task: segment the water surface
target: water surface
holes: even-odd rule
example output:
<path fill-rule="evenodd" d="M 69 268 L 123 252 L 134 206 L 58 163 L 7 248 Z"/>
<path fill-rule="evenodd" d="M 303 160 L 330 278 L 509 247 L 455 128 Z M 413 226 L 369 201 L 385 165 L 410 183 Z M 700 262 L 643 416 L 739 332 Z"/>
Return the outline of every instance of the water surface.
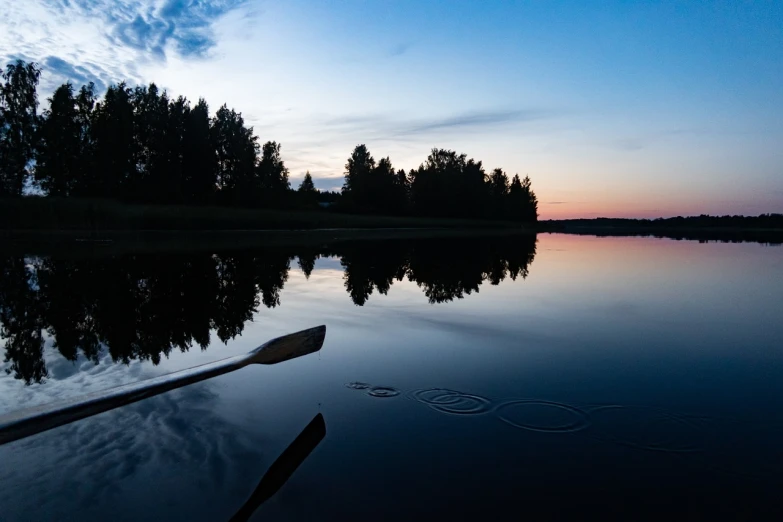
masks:
<path fill-rule="evenodd" d="M 402 240 L 240 250 L 108 256 L 95 252 L 54 256 L 6 255 L 0 276 L 0 308 L 6 372 L 0 378 L 0 413 L 138 380 L 245 352 L 273 337 L 325 323 L 326 342 L 319 353 L 270 367 L 251 367 L 0 447 L 0 520 L 230 520 L 322 520 L 478 519 L 581 519 L 596 515 L 619 519 L 776 518 L 783 479 L 783 321 L 783 248 L 752 243 L 704 243 L 647 238 L 602 238 L 554 234 L 505 238 Z M 273 488 L 267 478 L 282 469 L 276 460 L 297 468 Z"/>

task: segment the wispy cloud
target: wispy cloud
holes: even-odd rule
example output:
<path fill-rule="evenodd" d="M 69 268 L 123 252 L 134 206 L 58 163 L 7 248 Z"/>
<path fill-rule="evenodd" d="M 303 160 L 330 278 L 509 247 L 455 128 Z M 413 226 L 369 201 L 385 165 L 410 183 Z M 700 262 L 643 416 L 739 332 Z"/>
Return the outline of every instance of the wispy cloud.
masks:
<path fill-rule="evenodd" d="M 490 128 L 513 124 L 528 122 L 553 117 L 556 112 L 540 109 L 498 109 L 494 110 L 474 111 L 445 116 L 424 118 L 394 118 L 380 114 L 347 116 L 327 119 L 322 122 L 324 126 L 329 127 L 331 131 L 354 133 L 358 131 L 365 135 L 376 138 L 428 135 L 439 133 L 455 131 L 463 132 L 468 131 L 480 131 Z"/>
<path fill-rule="evenodd" d="M 439 130 L 452 130 L 477 129 L 505 124 L 531 121 L 541 119 L 549 115 L 546 111 L 538 110 L 501 110 L 497 111 L 473 112 L 444 118 L 437 118 L 418 123 L 412 122 L 411 126 L 400 129 L 402 133 L 409 134 L 426 133 Z"/>

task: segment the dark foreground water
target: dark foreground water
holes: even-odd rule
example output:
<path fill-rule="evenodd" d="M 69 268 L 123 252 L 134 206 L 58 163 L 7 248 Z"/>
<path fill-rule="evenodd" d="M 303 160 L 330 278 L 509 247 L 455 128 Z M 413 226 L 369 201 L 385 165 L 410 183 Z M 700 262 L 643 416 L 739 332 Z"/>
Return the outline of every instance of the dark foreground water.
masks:
<path fill-rule="evenodd" d="M 273 366 L 250 367 L 0 447 L 0 521 L 183 520 L 581 520 L 601 517 L 620 520 L 778 520 L 781 514 L 783 475 L 783 247 L 630 238 L 542 235 L 500 239 L 399 241 L 213 252 L 108 256 L 74 251 L 65 256 L 6 256 L 0 259 L 0 318 L 6 363 L 0 381 L 0 413 L 143 379 L 245 352 L 273 337 L 320 324 L 328 326 L 322 352 Z"/>

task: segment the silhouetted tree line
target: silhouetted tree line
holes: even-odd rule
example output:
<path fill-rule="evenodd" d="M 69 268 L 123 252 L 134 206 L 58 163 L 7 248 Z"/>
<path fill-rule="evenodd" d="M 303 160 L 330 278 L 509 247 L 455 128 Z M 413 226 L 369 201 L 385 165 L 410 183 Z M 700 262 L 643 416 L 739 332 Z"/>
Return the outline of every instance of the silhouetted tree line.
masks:
<path fill-rule="evenodd" d="M 212 118 L 204 98 L 193 105 L 184 97 L 172 98 L 154 84 L 132 88 L 123 83 L 110 86 L 101 99 L 92 83 L 76 90 L 69 82 L 58 87 L 48 101 L 48 107 L 39 115 L 37 92 L 40 71 L 37 65 L 18 61 L 3 70 L 0 86 L 0 196 L 20 196 L 31 180 L 48 195 L 60 197 L 97 197 L 149 203 L 218 203 L 268 207 L 329 206 L 349 212 L 440 217 L 502 219 L 530 222 L 537 220 L 537 201 L 529 178 L 510 177 L 499 168 L 487 174 L 481 163 L 453 151 L 435 149 L 419 168 L 408 171 L 394 169 L 388 156 L 376 162 L 363 144 L 356 147 L 347 162 L 343 192 L 320 194 L 308 172 L 298 190 L 291 190 L 288 170 L 282 161 L 280 144 L 270 140 L 262 145 L 239 113 L 223 104 Z"/>
<path fill-rule="evenodd" d="M 783 214 L 769 213 L 756 216 L 729 215 L 719 216 L 703 215 L 686 217 L 680 216 L 668 218 L 644 219 L 612 218 L 578 219 L 571 219 L 550 221 L 551 224 L 569 227 L 588 227 L 592 226 L 609 227 L 646 228 L 740 228 L 771 229 L 778 229 L 783 228 Z"/>
<path fill-rule="evenodd" d="M 206 350 L 214 335 L 224 343 L 243 333 L 244 326 L 262 306 L 272 308 L 281 304 L 281 293 L 294 257 L 308 278 L 320 256 L 342 256 L 345 289 L 356 305 L 363 306 L 375 291 L 384 295 L 394 282 L 407 278 L 422 288 L 430 303 L 443 303 L 477 292 L 484 281 L 496 285 L 506 279 L 525 278 L 535 255 L 536 239 L 533 235 L 512 239 L 485 239 L 470 242 L 471 248 L 456 240 L 401 241 L 345 244 L 334 250 L 330 248 L 294 248 L 212 254 L 193 253 L 162 256 L 148 255 L 73 260 L 16 256 L 0 257 L 0 338 L 4 343 L 7 371 L 28 384 L 44 381 L 48 374 L 43 355 L 44 339 L 50 335 L 57 350 L 68 360 L 74 361 L 79 354 L 97 363 L 106 349 L 114 361 L 127 363 L 137 359 L 158 362 L 174 350 L 188 351 L 194 344 Z"/>
<path fill-rule="evenodd" d="M 600 218 L 590 219 L 575 219 L 548 221 L 543 224 L 543 229 L 555 231 L 561 230 L 569 233 L 602 236 L 643 236 L 683 240 L 696 240 L 702 242 L 755 242 L 773 245 L 783 244 L 783 214 L 761 214 L 757 216 L 716 216 L 702 215 L 698 216 L 649 219 Z"/>
<path fill-rule="evenodd" d="M 170 203 L 224 203 L 272 206 L 290 204 L 295 192 L 291 191 L 286 168 L 280 154 L 280 144 L 272 141 L 260 145 L 252 127 L 247 127 L 241 114 L 223 104 L 212 118 L 206 100 L 200 99 L 194 106 L 184 97 L 171 98 L 154 84 L 132 88 L 123 83 L 110 87 L 100 100 L 92 83 L 77 90 L 69 83 L 57 87 L 42 115 L 37 113 L 38 102 L 36 92 L 40 71 L 36 65 L 18 61 L 3 72 L 0 87 L 0 195 L 21 196 L 27 183 L 33 181 L 50 196 L 102 197 L 137 202 Z"/>
<path fill-rule="evenodd" d="M 395 170 L 388 157 L 375 161 L 366 146 L 362 144 L 356 147 L 348 160 L 342 192 L 343 197 L 342 206 L 347 210 L 360 213 L 399 215 L 406 214 L 430 217 L 501 219 L 525 222 L 536 222 L 538 215 L 538 204 L 528 176 L 521 180 L 517 174 L 512 179 L 501 169 L 495 169 L 490 173 L 486 172 L 481 162 L 449 150 L 435 148 L 421 166 L 406 173 L 403 169 Z"/>

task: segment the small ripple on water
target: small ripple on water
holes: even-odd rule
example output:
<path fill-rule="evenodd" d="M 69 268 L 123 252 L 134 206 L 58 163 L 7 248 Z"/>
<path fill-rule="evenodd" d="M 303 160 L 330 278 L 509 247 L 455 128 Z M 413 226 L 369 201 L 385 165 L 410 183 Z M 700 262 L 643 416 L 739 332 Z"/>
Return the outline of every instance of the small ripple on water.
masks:
<path fill-rule="evenodd" d="M 570 433 L 580 431 L 591 425 L 589 415 L 585 411 L 570 405 L 556 402 L 534 399 L 517 399 L 501 403 L 495 409 L 495 413 L 500 420 L 509 425 L 519 429 L 548 433 Z M 535 423 L 517 415 L 512 415 L 511 410 L 523 410 L 531 407 L 541 407 L 566 413 L 568 419 L 561 423 L 550 425 L 542 423 Z"/>
<path fill-rule="evenodd" d="M 367 383 L 356 381 L 358 382 L 353 382 L 345 384 L 346 387 L 350 389 L 357 390 L 365 390 L 371 388 L 371 385 Z"/>
<path fill-rule="evenodd" d="M 484 397 L 452 390 L 440 388 L 429 388 L 431 389 L 415 390 L 410 394 L 413 399 L 418 401 L 441 413 L 456 415 L 473 415 L 486 413 L 491 410 L 492 404 L 490 400 Z"/>
<path fill-rule="evenodd" d="M 367 391 L 368 395 L 379 398 L 388 398 L 398 396 L 401 392 L 395 388 L 383 386 L 374 386 Z"/>

